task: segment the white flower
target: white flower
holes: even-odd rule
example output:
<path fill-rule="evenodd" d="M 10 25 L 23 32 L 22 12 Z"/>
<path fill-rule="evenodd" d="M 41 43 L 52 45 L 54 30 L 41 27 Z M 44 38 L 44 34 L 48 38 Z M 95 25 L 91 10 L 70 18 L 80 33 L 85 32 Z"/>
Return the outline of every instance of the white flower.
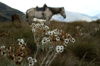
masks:
<path fill-rule="evenodd" d="M 58 29 L 54 29 L 53 31 L 56 32 L 54 31 L 58 31 Z"/>
<path fill-rule="evenodd" d="M 59 34 L 59 32 L 53 32 L 54 34 L 54 36 L 58 36 Z"/>
<path fill-rule="evenodd" d="M 99 29 L 100 28 L 95 28 L 95 31 L 98 31 Z"/>
<path fill-rule="evenodd" d="M 18 56 L 18 61 L 21 62 L 22 61 L 22 57 Z"/>
<path fill-rule="evenodd" d="M 45 25 L 43 28 L 44 30 L 48 30 L 49 28 L 49 27 Z"/>
<path fill-rule="evenodd" d="M 56 41 L 60 41 L 60 37 L 56 37 Z"/>
<path fill-rule="evenodd" d="M 48 37 L 44 37 L 42 40 L 42 45 L 47 44 L 45 43 L 50 42 L 50 39 Z"/>
<path fill-rule="evenodd" d="M 1 49 L 5 49 L 5 46 L 1 46 Z"/>
<path fill-rule="evenodd" d="M 18 39 L 19 42 L 17 43 L 20 45 L 25 44 L 23 39 Z"/>
<path fill-rule="evenodd" d="M 64 43 L 68 44 L 70 40 L 68 39 L 64 39 Z"/>
<path fill-rule="evenodd" d="M 56 52 L 58 52 L 59 54 L 60 50 L 60 46 L 58 46 L 60 45 L 56 46 Z"/>
<path fill-rule="evenodd" d="M 44 37 L 42 40 L 42 44 L 46 44 L 47 42 L 47 37 Z"/>
<path fill-rule="evenodd" d="M 27 60 L 29 61 L 33 60 L 32 57 L 28 57 Z"/>
<path fill-rule="evenodd" d="M 22 50 L 25 49 L 25 46 L 21 45 L 20 46 Z"/>
<path fill-rule="evenodd" d="M 48 35 L 52 36 L 53 35 L 53 31 L 48 31 Z"/>
<path fill-rule="evenodd" d="M 75 43 L 75 39 L 73 37 L 71 41 L 73 42 L 71 43 Z"/>
<path fill-rule="evenodd" d="M 33 66 L 35 62 L 36 64 L 37 60 L 38 59 L 33 59 L 32 57 L 28 57 L 27 59 L 29 62 L 29 66 Z"/>
<path fill-rule="evenodd" d="M 68 44 L 64 43 L 63 42 L 64 46 L 68 46 L 66 45 Z"/>
<path fill-rule="evenodd" d="M 37 60 L 38 59 L 33 59 L 33 63 L 34 61 L 36 64 Z"/>
<path fill-rule="evenodd" d="M 84 33 L 80 33 L 81 37 L 83 34 Z"/>
<path fill-rule="evenodd" d="M 0 55 L 2 55 L 6 56 L 6 52 L 4 51 L 0 53 L 2 54 Z"/>
<path fill-rule="evenodd" d="M 70 35 L 71 34 L 66 33 L 66 36 L 69 38 L 73 37 Z"/>
<path fill-rule="evenodd" d="M 44 26 L 44 24 L 45 23 L 41 22 L 41 26 Z"/>
<path fill-rule="evenodd" d="M 45 39 L 47 40 L 45 41 L 50 42 L 50 39 L 48 38 Z"/>
<path fill-rule="evenodd" d="M 40 24 L 38 23 L 34 26 L 37 28 L 39 28 Z"/>
<path fill-rule="evenodd" d="M 31 27 L 35 26 L 35 23 L 33 23 L 29 26 Z"/>
<path fill-rule="evenodd" d="M 36 32 L 36 29 L 32 28 L 32 32 Z"/>
<path fill-rule="evenodd" d="M 57 45 L 59 46 L 56 46 L 56 52 L 57 52 L 60 53 L 58 52 L 62 53 L 64 50 L 64 46 L 60 45 L 62 46 Z"/>
<path fill-rule="evenodd" d="M 76 29 L 79 30 L 80 26 L 76 26 Z"/>
<path fill-rule="evenodd" d="M 64 46 L 60 46 L 60 52 L 62 53 L 64 50 Z"/>
<path fill-rule="evenodd" d="M 33 66 L 34 64 L 34 62 L 33 61 L 29 61 L 29 66 Z"/>

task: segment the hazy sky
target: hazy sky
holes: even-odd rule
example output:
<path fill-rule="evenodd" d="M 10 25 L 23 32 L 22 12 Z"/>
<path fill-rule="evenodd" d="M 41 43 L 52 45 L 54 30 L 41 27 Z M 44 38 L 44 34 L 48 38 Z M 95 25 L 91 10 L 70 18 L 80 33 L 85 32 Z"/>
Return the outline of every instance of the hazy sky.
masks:
<path fill-rule="evenodd" d="M 89 15 L 90 16 L 94 16 L 100 13 L 100 0 L 0 0 L 0 2 L 2 2 L 10 6 L 11 7 L 15 8 L 21 11 L 26 12 L 26 10 L 32 7 L 36 7 L 37 6 L 42 7 L 44 4 L 45 2 L 48 6 L 55 7 L 65 7 L 65 10 L 75 12 L 77 12 Z"/>

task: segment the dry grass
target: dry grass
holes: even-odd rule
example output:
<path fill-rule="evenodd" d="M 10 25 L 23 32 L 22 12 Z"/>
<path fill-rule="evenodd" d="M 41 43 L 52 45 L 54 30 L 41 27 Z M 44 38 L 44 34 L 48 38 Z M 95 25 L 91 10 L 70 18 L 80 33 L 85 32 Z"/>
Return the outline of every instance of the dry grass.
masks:
<path fill-rule="evenodd" d="M 67 23 L 52 21 L 51 24 L 50 26 L 49 24 L 50 30 L 55 29 L 61 29 L 66 32 L 70 33 L 76 40 L 77 41 L 73 44 L 72 44 L 65 48 L 65 51 L 57 57 L 55 59 L 51 65 L 52 66 L 100 66 L 100 38 L 100 30 L 97 31 L 95 31 L 95 28 L 99 28 L 100 29 L 100 24 L 98 24 L 94 22 L 95 23 L 90 23 L 79 21 L 75 22 Z M 4 22 L 6 23 L 0 23 L 0 46 L 4 45 L 7 46 L 11 45 L 12 44 L 17 44 L 17 41 L 15 41 L 19 38 L 23 38 L 27 44 L 31 51 L 31 52 L 30 56 L 34 56 L 33 55 L 36 50 L 36 45 L 34 41 L 33 35 L 32 34 L 30 26 L 26 22 L 24 23 L 15 23 L 13 24 L 9 22 Z M 9 63 L 11 62 L 6 61 L 6 59 L 5 58 L 1 56 L 0 59 L 0 66 L 14 66 Z M 41 54 L 37 57 L 40 58 L 39 62 L 36 64 L 39 66 L 40 62 L 41 64 L 42 59 L 45 55 L 45 53 L 41 53 L 42 49 L 40 52 Z M 80 26 L 80 29 L 78 30 L 75 28 L 78 26 Z M 84 29 L 81 31 L 79 30 Z M 79 34 L 82 33 L 82 35 Z M 2 35 L 4 36 L 1 36 Z"/>

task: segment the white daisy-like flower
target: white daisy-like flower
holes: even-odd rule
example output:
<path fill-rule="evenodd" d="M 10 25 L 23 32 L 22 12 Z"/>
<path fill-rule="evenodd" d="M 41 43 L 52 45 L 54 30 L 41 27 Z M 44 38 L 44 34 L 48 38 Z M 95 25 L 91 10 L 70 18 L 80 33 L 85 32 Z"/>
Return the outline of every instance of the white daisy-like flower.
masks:
<path fill-rule="evenodd" d="M 6 52 L 4 51 L 2 51 L 1 54 L 2 55 L 6 56 Z"/>
<path fill-rule="evenodd" d="M 70 34 L 66 33 L 66 36 L 70 38 L 72 37 Z"/>
<path fill-rule="evenodd" d="M 24 45 L 27 45 L 25 42 Z"/>
<path fill-rule="evenodd" d="M 18 41 L 24 43 L 24 40 L 22 39 L 18 39 Z"/>
<path fill-rule="evenodd" d="M 60 41 L 60 37 L 56 37 L 56 41 Z"/>
<path fill-rule="evenodd" d="M 49 42 L 50 42 L 50 38 L 46 38 L 46 41 Z"/>
<path fill-rule="evenodd" d="M 56 32 L 54 31 L 58 31 L 58 29 L 54 29 L 53 31 Z"/>
<path fill-rule="evenodd" d="M 5 49 L 5 46 L 1 46 L 1 49 Z"/>
<path fill-rule="evenodd" d="M 31 27 L 35 26 L 35 23 L 33 23 L 29 26 Z"/>
<path fill-rule="evenodd" d="M 60 45 L 62 46 L 57 45 L 59 46 L 56 46 L 56 52 L 57 52 L 60 53 L 58 52 L 62 53 L 64 50 L 64 46 Z"/>
<path fill-rule="evenodd" d="M 18 39 L 19 42 L 17 43 L 20 45 L 26 44 L 25 43 L 23 39 Z"/>
<path fill-rule="evenodd" d="M 32 57 L 28 57 L 27 60 L 30 61 L 34 59 Z"/>
<path fill-rule="evenodd" d="M 31 29 L 36 29 L 35 25 L 31 27 L 33 28 Z"/>
<path fill-rule="evenodd" d="M 71 43 L 75 43 L 75 39 L 73 37 L 71 41 L 73 42 Z"/>
<path fill-rule="evenodd" d="M 45 36 L 42 40 L 42 44 L 46 44 L 47 42 L 47 38 Z"/>
<path fill-rule="evenodd" d="M 34 64 L 34 62 L 33 61 L 29 61 L 29 66 L 33 66 Z"/>
<path fill-rule="evenodd" d="M 21 45 L 20 46 L 22 50 L 25 49 L 25 46 Z"/>
<path fill-rule="evenodd" d="M 59 53 L 61 48 L 60 48 L 59 44 L 57 47 L 56 45 L 56 52 L 58 52 Z"/>
<path fill-rule="evenodd" d="M 84 33 L 80 33 L 81 37 L 83 34 Z"/>
<path fill-rule="evenodd" d="M 53 32 L 54 36 L 58 36 L 60 34 L 57 32 Z"/>
<path fill-rule="evenodd" d="M 48 32 L 46 32 L 45 35 L 48 35 Z"/>
<path fill-rule="evenodd" d="M 42 45 L 46 44 L 46 43 L 50 42 L 50 38 L 46 37 L 45 36 L 42 40 Z"/>
<path fill-rule="evenodd" d="M 48 31 L 48 35 L 52 36 L 53 35 L 53 31 Z"/>
<path fill-rule="evenodd" d="M 60 52 L 62 53 L 64 50 L 64 46 L 60 46 Z"/>
<path fill-rule="evenodd" d="M 38 23 L 34 26 L 37 28 L 39 28 L 40 24 Z"/>
<path fill-rule="evenodd" d="M 37 60 L 38 59 L 33 59 L 33 63 L 34 61 L 36 64 Z"/>
<path fill-rule="evenodd" d="M 67 43 L 63 43 L 64 46 L 67 46 Z"/>
<path fill-rule="evenodd" d="M 76 29 L 79 30 L 80 26 L 76 26 Z"/>
<path fill-rule="evenodd" d="M 24 56 L 24 53 L 21 53 L 21 56 Z"/>
<path fill-rule="evenodd" d="M 70 40 L 68 39 L 64 39 L 64 43 L 68 44 Z"/>
<path fill-rule="evenodd" d="M 22 57 L 19 56 L 17 57 L 19 62 L 23 61 L 22 60 Z"/>
<path fill-rule="evenodd" d="M 100 28 L 95 28 L 95 31 L 98 31 L 99 29 Z"/>
<path fill-rule="evenodd" d="M 44 26 L 44 24 L 45 23 L 41 22 L 41 26 Z"/>
<path fill-rule="evenodd" d="M 32 32 L 36 32 L 36 28 L 35 30 L 33 27 Z"/>
<path fill-rule="evenodd" d="M 66 37 L 62 35 L 63 40 L 64 38 Z"/>
<path fill-rule="evenodd" d="M 50 29 L 49 28 L 48 26 L 44 25 L 43 29 L 46 30 Z"/>
<path fill-rule="evenodd" d="M 46 44 L 47 42 L 47 41 L 43 39 L 42 41 L 42 45 Z"/>

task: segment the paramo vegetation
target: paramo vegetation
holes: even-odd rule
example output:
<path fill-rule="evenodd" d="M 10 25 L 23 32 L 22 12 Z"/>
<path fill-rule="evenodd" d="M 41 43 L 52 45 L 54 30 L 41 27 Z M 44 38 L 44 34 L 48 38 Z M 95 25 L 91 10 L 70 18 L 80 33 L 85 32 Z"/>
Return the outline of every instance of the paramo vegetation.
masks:
<path fill-rule="evenodd" d="M 52 23 L 48 26 L 43 23 L 40 22 L 32 23 L 31 27 L 27 22 L 20 23 L 18 22 L 13 23 L 9 22 L 0 23 L 0 66 L 100 66 L 100 25 L 99 21 L 88 22 L 82 21 L 77 21 L 68 23 L 53 21 L 50 22 Z"/>

